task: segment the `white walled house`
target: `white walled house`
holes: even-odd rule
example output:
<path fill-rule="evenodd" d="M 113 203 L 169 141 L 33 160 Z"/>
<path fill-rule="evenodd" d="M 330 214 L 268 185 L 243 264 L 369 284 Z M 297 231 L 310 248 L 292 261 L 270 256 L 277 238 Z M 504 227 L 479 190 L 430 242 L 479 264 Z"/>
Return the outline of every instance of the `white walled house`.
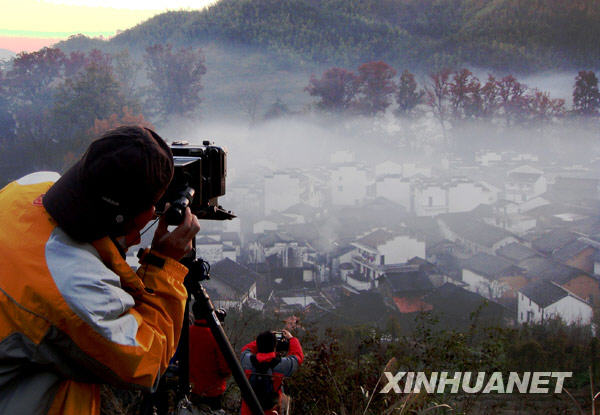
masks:
<path fill-rule="evenodd" d="M 211 265 L 211 278 L 203 283 L 210 295 L 213 304 L 218 308 L 230 309 L 233 308 L 240 309 L 246 303 L 254 305 L 258 303 L 256 295 L 256 285 L 259 275 L 247 268 L 227 258 Z"/>
<path fill-rule="evenodd" d="M 356 205 L 367 197 L 367 189 L 370 183 L 367 170 L 354 164 L 348 164 L 346 165 L 340 165 L 333 168 L 330 173 L 329 185 L 331 193 L 331 204 L 341 206 L 351 206 Z"/>
<path fill-rule="evenodd" d="M 490 218 L 489 223 L 496 226 L 518 235 L 523 235 L 535 228 L 537 224 L 537 220 L 535 217 L 522 213 L 525 205 L 530 206 L 541 198 L 533 198 L 526 202 L 520 203 L 505 199 L 498 200 L 492 207 L 493 209 L 493 218 Z"/>
<path fill-rule="evenodd" d="M 517 315 L 518 323 L 541 323 L 550 319 L 559 318 L 567 324 L 586 325 L 591 323 L 593 314 L 591 305 L 584 300 L 554 282 L 546 280 L 541 280 L 525 286 L 518 294 Z"/>
<path fill-rule="evenodd" d="M 379 276 L 380 268 L 385 265 L 405 263 L 410 259 L 417 256 L 423 258 L 425 257 L 425 242 L 417 239 L 409 235 L 391 231 L 384 229 L 378 229 L 350 244 L 357 249 L 356 254 L 352 257 L 352 261 L 359 275 L 363 276 L 366 280 L 375 284 L 374 280 Z"/>
<path fill-rule="evenodd" d="M 411 184 L 410 180 L 399 175 L 387 175 L 378 178 L 375 184 L 376 186 L 376 197 L 383 197 L 396 203 L 404 207 L 408 211 L 412 210 L 411 193 Z"/>
<path fill-rule="evenodd" d="M 524 276 L 525 270 L 514 265 L 510 260 L 500 257 L 480 252 L 469 258 L 462 261 L 462 280 L 467 286 L 467 290 L 477 293 L 486 298 L 495 300 L 504 297 L 514 298 L 516 291 L 524 286 L 527 281 Z"/>
<path fill-rule="evenodd" d="M 402 176 L 403 170 L 403 165 L 388 160 L 384 162 L 380 163 L 375 166 L 375 173 L 376 177 L 379 177 L 391 175 L 397 175 Z"/>
<path fill-rule="evenodd" d="M 443 237 L 451 241 L 460 243 L 468 250 L 473 253 L 482 252 L 492 255 L 499 249 L 504 246 L 514 242 L 519 242 L 516 236 L 509 232 L 496 226 L 491 225 L 472 218 L 468 213 L 453 213 L 451 214 L 440 215 L 437 219 L 438 224 Z"/>
<path fill-rule="evenodd" d="M 413 205 L 414 213 L 418 216 L 434 216 L 441 213 L 448 213 L 448 206 L 447 193 L 443 183 L 435 180 L 421 180 L 413 183 Z"/>
<path fill-rule="evenodd" d="M 281 212 L 296 204 L 300 203 L 302 194 L 304 190 L 302 184 L 302 179 L 298 173 L 294 172 L 276 172 L 271 175 L 265 177 L 264 182 L 264 214 L 268 215 L 275 212 Z"/>
<path fill-rule="evenodd" d="M 483 182 L 476 182 L 466 177 L 455 177 L 447 179 L 429 179 L 421 177 L 413 181 L 412 194 L 413 199 L 412 204 L 414 213 L 418 216 L 434 216 L 438 214 L 445 213 L 467 212 L 472 210 L 482 204 L 491 204 L 497 201 L 499 190 L 493 186 Z"/>
<path fill-rule="evenodd" d="M 541 195 L 547 191 L 547 181 L 541 170 L 525 165 L 509 171 L 507 174 L 504 191 L 504 198 L 518 203 L 523 202 Z"/>
<path fill-rule="evenodd" d="M 448 196 L 448 213 L 463 212 L 471 211 L 481 204 L 492 204 L 496 202 L 498 197 L 499 189 L 483 182 L 474 182 L 466 178 L 456 178 L 447 186 Z"/>

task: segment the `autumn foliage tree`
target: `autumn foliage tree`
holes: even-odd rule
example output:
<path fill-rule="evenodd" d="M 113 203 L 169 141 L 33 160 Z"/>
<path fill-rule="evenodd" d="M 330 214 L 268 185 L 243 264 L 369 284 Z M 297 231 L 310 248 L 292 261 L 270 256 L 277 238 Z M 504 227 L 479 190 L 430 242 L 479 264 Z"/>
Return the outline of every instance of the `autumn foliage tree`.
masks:
<path fill-rule="evenodd" d="M 358 84 L 358 79 L 354 73 L 340 68 L 334 67 L 324 72 L 320 79 L 316 78 L 313 74 L 310 79 L 309 84 L 305 89 L 311 96 L 319 98 L 316 107 L 322 110 L 330 112 L 339 113 L 349 110 L 355 101 Z"/>
<path fill-rule="evenodd" d="M 526 94 L 527 86 L 521 83 L 512 75 L 507 75 L 497 82 L 499 102 L 505 121 L 507 127 L 508 126 L 524 119 L 524 115 L 527 114 L 527 106 L 528 104 Z"/>
<path fill-rule="evenodd" d="M 360 113 L 366 115 L 373 115 L 384 112 L 391 105 L 393 96 L 396 91 L 396 85 L 393 79 L 396 75 L 396 70 L 383 61 L 364 63 L 358 69 L 358 96 L 356 106 Z"/>
<path fill-rule="evenodd" d="M 145 61 L 148 77 L 152 84 L 152 91 L 149 97 L 149 107 L 153 109 L 161 116 L 165 118 L 171 115 L 188 116 L 194 113 L 198 108 L 202 100 L 200 93 L 203 87 L 201 81 L 207 70 L 204 64 L 204 55 L 200 49 L 184 48 L 174 51 L 172 45 L 155 44 L 146 48 Z"/>
<path fill-rule="evenodd" d="M 62 79 L 64 71 L 64 65 L 67 60 L 65 55 L 60 49 L 47 47 L 35 52 L 29 53 L 22 52 L 13 60 L 11 68 L 8 72 L 5 80 L 8 90 L 12 97 L 21 105 L 29 104 L 38 107 L 46 105 L 52 101 L 53 96 L 53 84 L 58 80 Z"/>
<path fill-rule="evenodd" d="M 454 73 L 451 81 L 448 86 L 449 99 L 451 111 L 454 119 L 462 119 L 475 118 L 480 115 L 482 108 L 482 101 L 480 93 L 481 84 L 477 78 L 466 68 Z"/>

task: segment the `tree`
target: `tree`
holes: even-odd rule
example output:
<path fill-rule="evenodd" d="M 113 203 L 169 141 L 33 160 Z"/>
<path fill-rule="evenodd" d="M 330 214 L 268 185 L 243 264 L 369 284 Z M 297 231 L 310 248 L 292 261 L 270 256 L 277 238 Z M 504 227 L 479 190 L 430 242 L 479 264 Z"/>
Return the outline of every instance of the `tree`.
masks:
<path fill-rule="evenodd" d="M 16 124 L 11 111 L 10 110 L 10 98 L 8 94 L 4 79 L 5 75 L 0 68 L 0 144 L 4 141 L 12 140 L 15 138 Z"/>
<path fill-rule="evenodd" d="M 384 112 L 391 103 L 391 99 L 396 90 L 396 85 L 393 79 L 396 74 L 396 70 L 383 61 L 364 63 L 358 69 L 358 89 L 359 95 L 356 106 L 359 112 L 366 115 L 374 115 L 378 113 Z"/>
<path fill-rule="evenodd" d="M 498 94 L 499 90 L 498 83 L 495 78 L 490 74 L 486 83 L 482 86 L 480 90 L 481 104 L 481 117 L 488 119 L 490 119 L 494 116 L 498 109 L 499 103 L 499 96 Z"/>
<path fill-rule="evenodd" d="M 104 132 L 124 125 L 138 125 L 153 129 L 154 129 L 152 124 L 144 118 L 143 114 L 134 112 L 130 108 L 125 106 L 122 110 L 120 114 L 114 113 L 105 119 L 95 119 L 93 125 L 90 130 L 90 135 L 94 137 L 98 136 Z"/>
<path fill-rule="evenodd" d="M 38 51 L 30 53 L 21 52 L 13 61 L 11 70 L 7 72 L 6 82 L 9 92 L 20 105 L 30 104 L 37 108 L 41 108 L 51 103 L 54 90 L 52 86 L 57 80 L 62 79 L 65 59 L 65 55 L 60 49 L 47 47 Z"/>
<path fill-rule="evenodd" d="M 316 105 L 320 109 L 326 111 L 339 113 L 350 109 L 355 101 L 357 89 L 357 77 L 353 72 L 340 68 L 334 67 L 324 72 L 320 80 L 313 75 L 310 80 L 309 84 L 305 89 L 310 95 L 320 98 Z"/>
<path fill-rule="evenodd" d="M 573 108 L 576 114 L 587 116 L 597 115 L 600 108 L 600 93 L 598 87 L 598 79 L 593 71 L 580 71 L 575 79 L 575 85 L 573 93 Z"/>
<path fill-rule="evenodd" d="M 256 123 L 258 115 L 258 111 L 263 98 L 264 89 L 254 88 L 252 89 L 246 88 L 241 90 L 238 98 L 239 102 L 242 112 L 248 116 L 250 121 L 250 124 L 253 125 Z"/>
<path fill-rule="evenodd" d="M 424 90 L 417 90 L 418 86 L 416 81 L 414 75 L 407 70 L 404 70 L 400 77 L 395 97 L 398 107 L 395 114 L 403 116 L 410 115 L 421 101 L 424 94 Z"/>
<path fill-rule="evenodd" d="M 156 44 L 146 48 L 145 60 L 147 65 L 147 71 L 148 77 L 152 83 L 153 88 L 149 101 L 161 116 L 166 117 L 171 115 L 188 116 L 197 110 L 202 100 L 200 93 L 202 89 L 201 78 L 207 71 L 201 49 L 182 48 L 175 52 L 170 44 L 164 45 Z"/>
<path fill-rule="evenodd" d="M 287 115 L 291 112 L 288 106 L 278 97 L 275 102 L 269 106 L 264 116 L 264 120 L 271 120 L 283 117 Z"/>
<path fill-rule="evenodd" d="M 113 69 L 115 78 L 119 83 L 124 96 L 135 97 L 139 94 L 136 91 L 136 82 L 138 73 L 138 64 L 132 60 L 131 56 L 128 50 L 123 50 L 113 55 Z"/>
<path fill-rule="evenodd" d="M 450 79 L 451 70 L 447 69 L 443 69 L 429 75 L 429 85 L 425 88 L 427 103 L 431 108 L 434 115 L 438 120 L 442 128 L 444 139 L 446 139 L 446 130 L 445 121 L 447 120 L 449 113 L 449 109 Z"/>
<path fill-rule="evenodd" d="M 526 96 L 527 86 L 519 82 L 512 75 L 508 75 L 497 82 L 499 102 L 500 106 L 503 110 L 503 114 L 505 118 L 506 126 L 508 126 L 515 122 L 524 120 L 528 113 L 528 99 Z"/>
<path fill-rule="evenodd" d="M 90 64 L 82 71 L 59 86 L 56 101 L 52 111 L 51 137 L 58 152 L 63 155 L 70 151 L 77 154 L 87 147 L 92 136 L 91 131 L 97 120 L 109 119 L 114 114 L 122 115 L 123 111 L 130 103 L 129 97 L 124 97 L 121 92 L 119 83 L 115 79 L 110 69 L 101 60 Z M 133 107 L 132 111 L 138 110 L 139 106 Z M 55 156 L 51 162 L 58 162 Z"/>
<path fill-rule="evenodd" d="M 466 68 L 454 73 L 452 80 L 448 88 L 450 105 L 452 114 L 455 119 L 463 119 L 477 117 L 481 114 L 482 108 L 482 100 L 480 94 L 481 86 L 479 80 Z"/>
<path fill-rule="evenodd" d="M 68 57 L 65 57 L 64 62 L 64 73 L 66 79 L 73 76 L 76 74 L 86 66 L 88 62 L 88 60 L 83 52 L 75 51 L 70 53 Z"/>
<path fill-rule="evenodd" d="M 562 116 L 565 112 L 564 106 L 565 102 L 564 99 L 552 99 L 547 92 L 543 92 L 535 89 L 529 99 L 529 111 L 533 121 L 539 125 L 540 129 L 543 129 L 544 125 L 550 122 L 554 119 Z"/>

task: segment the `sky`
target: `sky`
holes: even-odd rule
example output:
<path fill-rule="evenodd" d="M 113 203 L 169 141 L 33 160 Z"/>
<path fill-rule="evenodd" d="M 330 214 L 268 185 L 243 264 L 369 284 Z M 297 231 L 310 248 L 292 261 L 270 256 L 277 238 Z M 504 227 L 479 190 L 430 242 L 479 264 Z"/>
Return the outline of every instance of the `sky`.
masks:
<path fill-rule="evenodd" d="M 115 35 L 118 30 L 124 30 L 134 26 L 156 15 L 169 10 L 186 10 L 201 9 L 217 0 L 171 0 L 167 1 L 151 0 L 0 0 L 0 49 L 6 49 L 16 53 L 23 51 L 31 52 L 79 33 L 92 37 L 102 36 L 108 38 Z"/>

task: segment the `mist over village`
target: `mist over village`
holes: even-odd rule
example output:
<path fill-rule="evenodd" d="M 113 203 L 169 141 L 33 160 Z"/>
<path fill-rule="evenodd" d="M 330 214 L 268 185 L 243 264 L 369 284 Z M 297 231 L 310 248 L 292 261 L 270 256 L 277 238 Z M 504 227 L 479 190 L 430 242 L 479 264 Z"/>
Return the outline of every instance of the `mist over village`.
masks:
<path fill-rule="evenodd" d="M 600 376 L 600 93 L 598 88 L 600 11 L 595 1 L 576 1 L 577 5 L 514 6 L 509 2 L 441 1 L 270 1 L 222 0 L 202 11 L 165 12 L 108 40 L 78 35 L 41 50 L 0 60 L 0 181 L 3 186 L 33 171 L 65 172 L 99 133 L 125 123 L 153 127 L 164 139 L 200 145 L 206 140 L 227 150 L 226 194 L 217 203 L 237 216 L 231 221 L 202 220 L 195 242 L 197 256 L 210 263 L 210 280 L 202 282 L 216 308 L 228 310 L 224 328 L 236 352 L 262 330 L 284 327 L 295 330 L 306 356 L 303 366 L 285 385 L 295 414 L 350 414 L 430 413 L 503 414 L 594 413 Z M 384 373 L 408 372 L 540 372 L 573 373 L 564 379 L 565 393 L 507 395 L 402 393 L 378 394 Z M 239 413 L 239 389 L 229 381 L 223 414 Z M 155 226 L 150 226 L 139 245 L 127 251 L 127 263 L 138 267 L 137 250 L 151 245 Z"/>

